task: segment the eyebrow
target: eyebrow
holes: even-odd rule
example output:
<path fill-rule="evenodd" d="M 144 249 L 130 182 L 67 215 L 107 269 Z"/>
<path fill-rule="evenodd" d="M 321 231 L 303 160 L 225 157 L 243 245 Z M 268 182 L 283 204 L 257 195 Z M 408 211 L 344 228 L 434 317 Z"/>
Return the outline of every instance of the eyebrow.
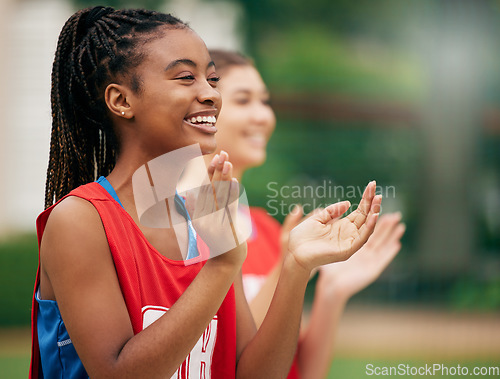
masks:
<path fill-rule="evenodd" d="M 240 93 L 251 94 L 252 92 L 251 90 L 244 88 L 238 88 L 234 90 L 233 93 L 236 94 Z M 270 96 L 270 94 L 269 90 L 266 89 L 260 93 L 268 96 Z"/>
<path fill-rule="evenodd" d="M 197 64 L 193 61 L 189 59 L 177 59 L 168 64 L 164 71 L 166 71 L 170 70 L 179 65 L 187 65 L 192 67 L 195 68 L 197 67 Z M 207 69 L 213 66 L 215 67 L 215 65 L 214 61 L 210 61 L 207 66 Z"/>

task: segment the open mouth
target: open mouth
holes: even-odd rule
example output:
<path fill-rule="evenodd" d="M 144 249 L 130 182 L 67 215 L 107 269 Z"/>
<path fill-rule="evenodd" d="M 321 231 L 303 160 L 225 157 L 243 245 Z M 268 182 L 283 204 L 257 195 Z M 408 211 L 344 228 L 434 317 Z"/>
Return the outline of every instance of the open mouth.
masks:
<path fill-rule="evenodd" d="M 187 116 L 184 120 L 187 124 L 200 130 L 204 132 L 212 134 L 216 132 L 217 130 L 215 126 L 216 120 L 216 116 L 202 116 Z"/>
<path fill-rule="evenodd" d="M 259 133 L 255 133 L 251 134 L 249 133 L 245 133 L 244 136 L 247 142 L 249 142 L 251 146 L 262 148 L 260 147 L 265 147 L 267 144 L 267 138 L 265 134 Z"/>

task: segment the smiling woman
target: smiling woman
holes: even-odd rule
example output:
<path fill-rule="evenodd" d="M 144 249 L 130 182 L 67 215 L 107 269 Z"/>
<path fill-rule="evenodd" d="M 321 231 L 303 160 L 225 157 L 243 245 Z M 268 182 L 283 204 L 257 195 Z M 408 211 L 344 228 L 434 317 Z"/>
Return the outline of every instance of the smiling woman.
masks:
<path fill-rule="evenodd" d="M 349 208 L 346 202 L 334 204 L 303 224 L 291 240 L 290 253 L 283 266 L 276 302 L 269 311 L 260 333 L 256 329 L 242 289 L 241 267 L 246 256 L 246 243 L 242 243 L 207 261 L 200 260 L 188 265 L 180 259 L 182 250 L 194 251 L 193 257 L 202 256 L 210 241 L 220 239 L 219 231 L 225 219 L 217 204 L 225 203 L 239 189 L 226 152 L 214 156 L 206 170 L 214 187 L 227 190 L 206 190 L 197 198 L 203 209 L 209 209 L 209 219 L 194 231 L 186 201 L 175 194 L 175 207 L 168 215 L 183 218 L 182 227 L 149 228 L 139 222 L 135 199 L 132 177 L 139 168 L 146 167 L 151 187 L 157 189 L 147 168 L 154 158 L 196 144 L 205 155 L 215 150 L 215 124 L 221 105 L 214 65 L 203 41 L 181 21 L 169 15 L 145 10 L 115 10 L 106 6 L 79 10 L 65 24 L 60 34 L 52 72 L 52 137 L 46 188 L 46 209 L 38 218 L 39 264 L 33 300 L 32 323 L 33 332 L 31 377 L 94 377 L 147 378 L 172 376 L 228 378 L 235 377 L 283 377 L 289 369 L 296 347 L 303 295 L 310 273 L 318 265 L 346 259 L 361 247 L 373 230 L 381 201 L 374 195 L 374 185 L 369 187 L 358 210 L 341 220 L 336 219 Z M 250 136 L 250 145 L 255 145 L 256 136 Z"/>
<path fill-rule="evenodd" d="M 202 152 L 207 153 L 215 149 L 215 126 L 200 122 L 192 123 L 192 117 L 217 117 L 222 102 L 219 93 L 214 89 L 218 80 L 213 63 L 208 54 L 199 54 L 207 49 L 204 43 L 198 35 L 189 28 L 172 29 L 168 26 L 159 27 L 161 37 L 148 42 L 143 63 L 136 68 L 135 74 L 140 80 L 140 91 L 134 91 L 124 84 L 112 84 L 106 88 L 105 99 L 111 111 L 116 117 L 116 123 L 121 126 L 120 139 L 133 142 L 134 147 L 138 143 L 148 147 L 146 156 L 141 158 L 147 161 L 167 152 L 196 143 L 200 144 Z M 118 159 L 130 158 L 127 144 Z M 121 115 L 122 110 L 126 115 Z"/>

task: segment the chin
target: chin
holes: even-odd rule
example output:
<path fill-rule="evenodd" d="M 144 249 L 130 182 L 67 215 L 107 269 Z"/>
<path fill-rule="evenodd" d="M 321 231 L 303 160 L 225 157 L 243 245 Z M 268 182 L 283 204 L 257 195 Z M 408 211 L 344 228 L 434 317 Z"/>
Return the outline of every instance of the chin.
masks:
<path fill-rule="evenodd" d="M 210 154 L 215 152 L 217 147 L 215 140 L 214 138 L 213 142 L 207 143 L 199 143 L 202 154 L 203 155 L 205 155 Z"/>
<path fill-rule="evenodd" d="M 246 163 L 245 166 L 249 168 L 256 167 L 260 166 L 265 163 L 266 159 L 266 152 L 259 154 L 254 154 L 251 156 L 247 157 Z"/>

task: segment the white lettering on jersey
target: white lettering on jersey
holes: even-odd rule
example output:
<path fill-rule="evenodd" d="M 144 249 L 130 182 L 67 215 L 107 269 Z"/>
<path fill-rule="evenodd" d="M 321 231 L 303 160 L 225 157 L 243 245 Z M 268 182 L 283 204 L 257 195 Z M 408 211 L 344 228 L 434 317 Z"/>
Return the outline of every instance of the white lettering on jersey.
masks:
<path fill-rule="evenodd" d="M 210 379 L 213 354 L 217 335 L 218 319 L 217 315 L 215 315 L 196 344 L 191 351 L 185 360 L 170 379 Z M 143 329 L 144 329 L 160 318 L 169 308 L 158 306 L 146 306 L 142 308 L 143 322 Z"/>

